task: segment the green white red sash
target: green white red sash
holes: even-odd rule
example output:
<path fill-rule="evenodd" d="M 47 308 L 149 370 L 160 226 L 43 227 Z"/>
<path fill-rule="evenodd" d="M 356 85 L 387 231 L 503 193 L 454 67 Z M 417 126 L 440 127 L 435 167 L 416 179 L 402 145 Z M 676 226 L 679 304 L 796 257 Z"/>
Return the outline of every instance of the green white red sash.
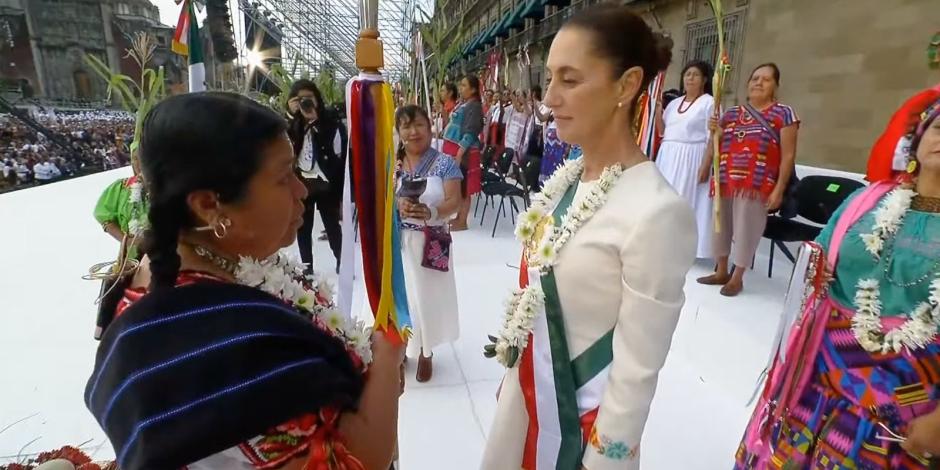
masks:
<path fill-rule="evenodd" d="M 529 270 L 524 255 L 520 276 L 520 287 L 539 283 L 545 295 L 544 312 L 536 316 L 534 327 L 520 364 L 519 377 L 529 421 L 523 459 L 523 470 L 579 470 L 584 450 L 594 424 L 606 385 L 612 360 L 612 330 L 598 340 L 578 357 L 572 359 L 569 351 L 560 299 L 553 269 L 542 275 L 536 270 Z M 567 190 L 552 215 L 558 220 L 568 211 L 577 190 L 577 182 Z"/>

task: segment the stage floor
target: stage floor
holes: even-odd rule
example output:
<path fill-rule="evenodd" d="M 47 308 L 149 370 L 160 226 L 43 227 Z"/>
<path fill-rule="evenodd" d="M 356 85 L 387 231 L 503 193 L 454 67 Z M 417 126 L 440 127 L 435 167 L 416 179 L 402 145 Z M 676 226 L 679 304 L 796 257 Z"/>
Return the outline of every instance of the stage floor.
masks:
<path fill-rule="evenodd" d="M 123 169 L 46 186 L 0 195 L 0 308 L 3 324 L 0 328 L 0 405 L 0 462 L 16 461 L 15 457 L 79 443 L 97 459 L 111 458 L 114 452 L 82 401 L 83 389 L 93 363 L 97 343 L 92 338 L 98 283 L 80 279 L 90 265 L 113 258 L 116 244 L 91 217 L 96 198 L 107 184 L 130 173 Z M 750 412 L 747 403 L 769 352 L 791 265 L 778 255 L 775 279 L 767 279 L 767 246 L 762 246 L 744 293 L 736 299 L 722 298 L 716 289 L 695 284 L 694 279 L 710 270 L 710 264 L 700 261 L 689 274 L 686 287 L 687 300 L 660 382 L 642 445 L 642 469 L 658 470 L 731 468 L 735 449 Z M 422 385 L 414 381 L 415 361 L 409 361 L 407 390 L 401 401 L 400 442 L 402 470 L 477 470 L 495 408 L 495 394 L 503 371 L 498 363 L 481 355 L 487 334 L 498 330 L 504 297 L 516 280 L 519 252 L 508 217 L 501 220 L 495 238 L 490 237 L 495 211 L 490 209 L 484 227 L 474 222 L 469 231 L 455 234 L 454 248 L 461 318 L 461 339 L 435 351 L 434 380 Z M 316 243 L 316 256 L 330 273 L 334 262 L 325 241 Z M 355 312 L 363 307 L 361 285 L 357 285 Z"/>

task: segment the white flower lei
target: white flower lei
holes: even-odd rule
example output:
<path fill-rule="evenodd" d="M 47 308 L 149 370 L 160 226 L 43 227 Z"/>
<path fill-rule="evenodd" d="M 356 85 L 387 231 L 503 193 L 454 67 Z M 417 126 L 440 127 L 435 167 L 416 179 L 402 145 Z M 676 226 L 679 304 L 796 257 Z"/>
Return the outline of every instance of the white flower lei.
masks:
<path fill-rule="evenodd" d="M 874 214 L 875 218 L 871 233 L 860 235 L 865 245 L 866 250 L 873 255 L 876 259 L 880 258 L 887 237 L 896 234 L 911 205 L 915 193 L 912 189 L 898 188 L 891 191 L 884 199 Z"/>
<path fill-rule="evenodd" d="M 361 358 L 364 367 L 371 363 L 371 331 L 362 321 L 350 319 L 341 314 L 332 302 L 333 293 L 331 285 L 324 278 L 316 278 L 313 283 L 314 289 L 307 288 L 304 282 L 304 266 L 285 253 L 281 252 L 261 261 L 248 257 L 241 257 L 235 274 L 238 283 L 256 288 L 275 296 L 301 310 L 310 313 L 315 324 L 344 342 L 348 351 Z"/>
<path fill-rule="evenodd" d="M 900 352 L 903 346 L 913 351 L 934 342 L 940 322 L 940 276 L 932 281 L 928 300 L 921 303 L 909 314 L 910 319 L 897 328 L 884 333 L 881 318 L 882 305 L 879 292 L 879 281 L 872 279 L 860 280 L 855 297 L 857 311 L 852 320 L 852 329 L 860 345 L 867 351 L 874 353 Z"/>
<path fill-rule="evenodd" d="M 560 227 L 556 227 L 552 212 L 570 187 L 579 180 L 583 171 L 583 160 L 581 158 L 564 163 L 546 183 L 541 193 L 534 196 L 530 207 L 520 218 L 515 231 L 517 239 L 525 245 L 528 266 L 545 272 L 557 262 L 557 255 L 574 234 L 606 203 L 608 192 L 623 173 L 623 166 L 618 163 L 604 169 L 595 187 L 562 217 Z"/>
<path fill-rule="evenodd" d="M 853 333 L 861 346 L 867 351 L 875 353 L 900 352 L 903 346 L 913 350 L 921 348 L 934 341 L 940 322 L 940 276 L 932 281 L 928 300 L 916 306 L 909 315 L 910 319 L 900 326 L 884 334 L 881 320 L 882 306 L 880 299 L 880 283 L 874 279 L 863 279 L 858 282 L 855 298 L 857 311 L 852 320 Z M 866 250 L 876 258 L 880 259 L 887 237 L 897 233 L 909 209 L 916 193 L 912 189 L 896 188 L 888 194 L 874 213 L 875 219 L 871 233 L 860 235 L 865 245 Z"/>
<path fill-rule="evenodd" d="M 583 159 L 569 160 L 554 173 L 544 186 L 541 193 L 534 196 L 530 208 L 521 215 L 515 231 L 516 237 L 524 246 L 528 266 L 546 272 L 557 263 L 558 254 L 575 233 L 605 204 L 610 190 L 623 173 L 623 166 L 619 163 L 604 169 L 595 187 L 576 204 L 572 206 L 561 221 L 560 227 L 555 225 L 552 213 L 569 188 L 579 180 L 583 171 Z M 513 368 L 528 344 L 528 339 L 534 326 L 535 319 L 544 304 L 544 293 L 538 286 L 529 286 L 524 289 L 514 291 L 507 304 L 503 325 L 498 337 L 489 336 L 491 343 L 484 348 L 484 354 L 488 357 L 494 357 L 507 368 Z"/>
<path fill-rule="evenodd" d="M 139 178 L 130 187 L 130 194 L 129 198 L 131 218 L 128 223 L 128 227 L 129 235 L 133 237 L 137 237 L 145 231 L 148 227 L 146 216 L 143 209 L 143 188 Z"/>

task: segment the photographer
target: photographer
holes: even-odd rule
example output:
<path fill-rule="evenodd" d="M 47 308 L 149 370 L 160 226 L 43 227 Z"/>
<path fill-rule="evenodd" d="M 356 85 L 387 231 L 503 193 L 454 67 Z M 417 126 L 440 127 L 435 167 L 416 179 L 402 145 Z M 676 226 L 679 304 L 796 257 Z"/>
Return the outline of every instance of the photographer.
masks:
<path fill-rule="evenodd" d="M 297 237 L 302 260 L 312 273 L 312 232 L 314 228 L 314 209 L 318 210 L 322 219 L 330 247 L 336 259 L 336 266 L 338 271 L 342 239 L 340 223 L 347 141 L 347 130 L 337 117 L 324 105 L 321 93 L 313 81 L 302 79 L 294 82 L 289 93 L 288 110 L 291 118 L 288 131 L 297 161 L 297 170 L 308 191 L 302 225 L 298 232 Z"/>

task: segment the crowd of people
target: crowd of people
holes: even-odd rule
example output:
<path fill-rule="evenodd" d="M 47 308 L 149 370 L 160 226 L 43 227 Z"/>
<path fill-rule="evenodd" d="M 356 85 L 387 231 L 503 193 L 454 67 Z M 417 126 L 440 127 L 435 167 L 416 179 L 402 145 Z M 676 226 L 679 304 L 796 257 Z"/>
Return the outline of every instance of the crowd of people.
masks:
<path fill-rule="evenodd" d="M 715 261 L 715 273 L 697 280 L 728 297 L 739 295 L 769 214 L 783 207 L 793 184 L 800 119 L 794 109 L 776 100 L 782 71 L 772 62 L 755 66 L 748 79 L 746 103 L 722 109 L 711 94 L 711 65 L 699 62 L 684 64 L 679 94 L 654 110 L 661 144 L 653 156 L 640 149 L 635 117 L 654 77 L 670 65 L 671 53 L 660 48 L 650 27 L 628 8 L 603 4 L 572 16 L 554 38 L 546 63 L 547 89 L 486 89 L 472 73 L 441 87 L 433 114 L 416 105 L 400 105 L 393 120 L 398 141 L 396 184 L 400 257 L 414 329 L 408 345 L 336 317 L 331 293 L 312 276 L 313 210 L 319 211 L 337 264 L 343 250 L 340 227 L 347 135 L 341 120 L 328 111 L 315 84 L 304 79 L 293 84 L 285 113 L 278 114 L 241 95 L 202 93 L 169 97 L 147 115 L 134 177 L 109 186 L 95 213 L 107 233 L 133 248 L 134 268 L 115 279 L 118 296 L 102 325 L 101 347 L 84 400 L 112 442 L 121 468 L 332 468 L 385 470 L 395 459 L 399 397 L 406 356 L 418 359 L 417 381 L 432 380 L 433 349 L 459 337 L 458 303 L 451 231 L 466 230 L 471 198 L 485 186 L 482 154 L 508 155 L 516 165 L 539 169 L 525 189 L 533 195 L 514 232 L 525 254 L 501 324 L 481 350 L 506 367 L 481 467 L 485 470 L 553 468 L 603 470 L 640 468 L 640 446 L 656 387 L 683 306 L 686 277 L 697 257 Z M 852 195 L 802 255 L 810 269 L 793 274 L 802 302 L 788 324 L 753 417 L 745 430 L 733 467 L 740 470 L 842 468 L 925 470 L 936 465 L 940 449 L 940 282 L 936 239 L 940 224 L 940 89 L 939 85 L 907 101 L 871 152 L 867 187 Z M 102 158 L 119 153 L 131 121 L 70 133 L 76 146 Z M 278 252 L 298 241 L 303 264 L 281 257 Z M 44 144 L 20 137 L 19 147 Z"/>
<path fill-rule="evenodd" d="M 129 144 L 133 138 L 134 124 L 133 116 L 124 112 L 105 110 L 77 112 L 46 110 L 33 110 L 28 113 L 33 120 L 52 134 L 53 139 L 11 115 L 0 115 L 0 169 L 2 176 L 0 191 L 8 191 L 51 182 L 62 179 L 125 166 L 130 162 Z"/>

